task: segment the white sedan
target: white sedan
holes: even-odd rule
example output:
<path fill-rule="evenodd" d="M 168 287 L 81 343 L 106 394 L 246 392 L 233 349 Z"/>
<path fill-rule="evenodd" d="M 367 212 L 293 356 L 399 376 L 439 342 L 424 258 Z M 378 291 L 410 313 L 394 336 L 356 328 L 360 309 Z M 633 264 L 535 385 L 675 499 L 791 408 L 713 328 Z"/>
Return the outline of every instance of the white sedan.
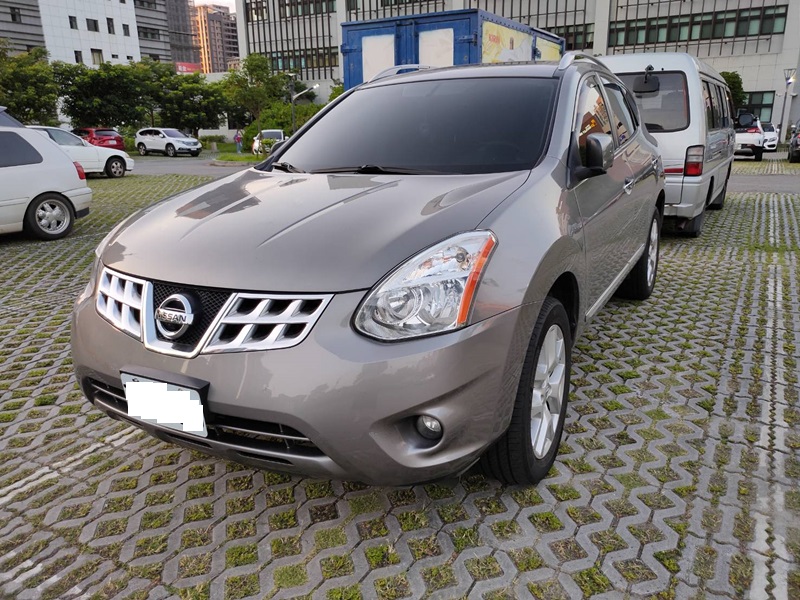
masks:
<path fill-rule="evenodd" d="M 90 144 L 74 134 L 58 128 L 41 126 L 32 126 L 29 128 L 38 130 L 48 137 L 65 151 L 73 161 L 80 163 L 86 173 L 104 173 L 111 178 L 123 177 L 126 171 L 132 171 L 134 167 L 134 161 L 125 151 L 95 146 Z"/>

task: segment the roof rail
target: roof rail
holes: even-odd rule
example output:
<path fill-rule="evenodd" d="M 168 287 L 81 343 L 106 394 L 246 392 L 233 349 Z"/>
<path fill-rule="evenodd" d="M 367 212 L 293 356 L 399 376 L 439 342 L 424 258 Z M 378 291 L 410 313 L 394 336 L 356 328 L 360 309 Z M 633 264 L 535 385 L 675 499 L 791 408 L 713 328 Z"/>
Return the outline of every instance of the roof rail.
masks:
<path fill-rule="evenodd" d="M 414 64 L 405 64 L 403 65 L 396 65 L 383 70 L 374 76 L 368 81 L 365 83 L 371 83 L 378 80 L 395 75 L 403 71 L 414 71 L 434 68 L 428 65 Z"/>
<path fill-rule="evenodd" d="M 604 66 L 602 62 L 595 57 L 582 51 L 569 51 L 564 54 L 559 63 L 558 70 L 562 71 L 569 67 L 574 62 L 578 60 L 588 60 L 600 66 Z"/>

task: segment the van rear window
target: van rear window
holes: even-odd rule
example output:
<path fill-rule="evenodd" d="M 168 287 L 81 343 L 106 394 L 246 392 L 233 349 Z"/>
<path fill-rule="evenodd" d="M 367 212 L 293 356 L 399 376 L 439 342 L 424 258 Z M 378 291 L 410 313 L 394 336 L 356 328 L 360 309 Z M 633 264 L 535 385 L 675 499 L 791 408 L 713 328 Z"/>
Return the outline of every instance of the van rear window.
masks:
<path fill-rule="evenodd" d="M 640 94 L 634 93 L 635 98 L 643 121 L 650 132 L 670 132 L 679 131 L 687 128 L 689 124 L 688 94 L 686 76 L 680 72 L 657 72 L 653 74 L 658 77 L 660 85 L 658 92 Z M 622 81 L 632 91 L 635 78 L 645 73 L 635 73 L 617 74 Z"/>

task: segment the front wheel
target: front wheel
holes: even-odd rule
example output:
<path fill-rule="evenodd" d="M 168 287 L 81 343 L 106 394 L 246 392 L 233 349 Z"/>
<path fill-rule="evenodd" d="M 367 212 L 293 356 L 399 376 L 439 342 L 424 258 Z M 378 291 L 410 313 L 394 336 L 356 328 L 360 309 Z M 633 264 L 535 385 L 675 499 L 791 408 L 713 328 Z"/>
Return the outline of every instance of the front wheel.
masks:
<path fill-rule="evenodd" d="M 563 430 L 569 391 L 572 340 L 568 316 L 564 307 L 557 299 L 548 296 L 544 301 L 532 335 L 525 359 L 509 428 L 486 452 L 481 459 L 482 467 L 488 475 L 508 484 L 534 484 L 546 476 L 556 457 Z"/>
<path fill-rule="evenodd" d="M 655 287 L 659 258 L 659 249 L 661 222 L 660 214 L 657 209 L 652 216 L 644 251 L 634 267 L 617 290 L 617 294 L 622 297 L 637 300 L 644 300 L 650 297 Z"/>
<path fill-rule="evenodd" d="M 108 160 L 105 169 L 106 175 L 110 178 L 120 178 L 124 176 L 125 172 L 125 165 L 121 158 L 112 158 Z"/>
<path fill-rule="evenodd" d="M 148 155 L 147 154 L 147 149 L 144 143 L 139 143 L 137 146 L 138 151 L 139 155 L 144 156 Z"/>
<path fill-rule="evenodd" d="M 165 149 L 167 157 L 175 157 L 177 154 L 175 148 L 172 144 L 168 144 Z"/>
<path fill-rule="evenodd" d="M 49 192 L 38 197 L 28 206 L 25 217 L 25 223 L 26 229 L 35 236 L 44 240 L 54 240 L 64 237 L 71 231 L 74 221 L 74 212 L 71 203 L 61 196 Z"/>

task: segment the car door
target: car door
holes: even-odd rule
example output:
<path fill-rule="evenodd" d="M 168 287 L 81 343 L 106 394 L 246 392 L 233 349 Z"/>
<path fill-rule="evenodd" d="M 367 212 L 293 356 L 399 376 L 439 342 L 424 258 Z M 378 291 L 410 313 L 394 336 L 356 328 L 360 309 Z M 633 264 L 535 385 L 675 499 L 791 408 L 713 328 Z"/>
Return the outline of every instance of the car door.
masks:
<path fill-rule="evenodd" d="M 654 152 L 652 146 L 640 132 L 639 124 L 634 107 L 635 103 L 624 88 L 618 83 L 606 77 L 601 77 L 612 119 L 612 124 L 616 124 L 615 134 L 618 145 L 617 156 L 626 162 L 632 174 L 633 184 L 629 194 L 620 199 L 625 208 L 624 215 L 625 221 L 620 231 L 621 239 L 620 244 L 627 256 L 632 257 L 644 245 L 657 195 L 660 168 L 659 155 Z"/>
<path fill-rule="evenodd" d="M 160 130 L 154 129 L 151 130 L 152 134 L 152 142 L 148 144 L 148 148 L 164 152 L 167 144 L 167 136 Z"/>
<path fill-rule="evenodd" d="M 43 157 L 30 143 L 17 133 L 12 131 L 0 131 L 0 233 L 16 230 L 14 226 L 23 221 L 28 203 L 32 197 L 32 187 L 30 182 L 41 178 Z"/>
<path fill-rule="evenodd" d="M 86 172 L 97 172 L 102 170 L 102 165 L 99 164 L 98 150 L 95 146 L 90 145 L 74 134 L 55 128 L 47 128 L 46 131 L 50 138 L 60 146 L 70 157 L 74 161 L 79 162 Z"/>
<path fill-rule="evenodd" d="M 584 179 L 575 185 L 573 189 L 581 215 L 587 273 L 588 304 L 590 317 L 598 310 L 613 291 L 618 274 L 624 269 L 628 259 L 621 244 L 628 208 L 627 202 L 632 184 L 632 173 L 626 161 L 616 155 L 613 163 L 606 173 Z M 609 113 L 599 83 L 593 75 L 582 79 L 578 89 L 574 126 L 574 139 L 571 150 L 576 156 L 572 163 L 585 165 L 584 161 L 587 136 L 593 133 L 605 133 L 613 137 Z"/>

